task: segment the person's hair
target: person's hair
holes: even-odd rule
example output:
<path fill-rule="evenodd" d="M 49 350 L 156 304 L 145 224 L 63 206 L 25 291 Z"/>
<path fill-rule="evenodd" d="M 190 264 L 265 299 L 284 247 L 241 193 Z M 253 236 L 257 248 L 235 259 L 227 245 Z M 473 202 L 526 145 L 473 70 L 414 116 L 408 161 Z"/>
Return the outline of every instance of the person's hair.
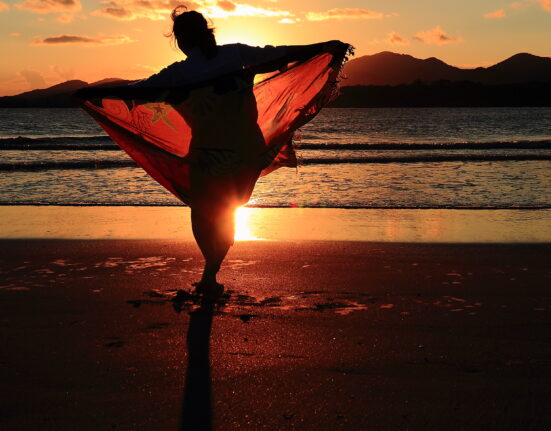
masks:
<path fill-rule="evenodd" d="M 199 47 L 207 59 L 215 56 L 217 51 L 217 47 L 213 28 L 209 26 L 207 21 L 203 15 L 196 11 L 188 11 L 186 6 L 178 6 L 172 11 L 171 16 L 173 23 L 172 31 L 168 36 L 174 37 L 179 47 L 186 46 Z"/>

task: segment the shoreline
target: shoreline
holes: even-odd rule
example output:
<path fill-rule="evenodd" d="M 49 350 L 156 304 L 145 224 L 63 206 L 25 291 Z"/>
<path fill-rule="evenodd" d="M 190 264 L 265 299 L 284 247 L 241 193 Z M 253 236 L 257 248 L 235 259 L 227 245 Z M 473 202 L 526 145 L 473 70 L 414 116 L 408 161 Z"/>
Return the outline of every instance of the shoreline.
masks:
<path fill-rule="evenodd" d="M 468 206 L 446 207 L 430 207 L 408 206 L 304 206 L 290 205 L 284 206 L 262 205 L 249 205 L 247 204 L 242 207 L 252 209 L 273 209 L 277 210 L 281 209 L 330 210 L 406 210 L 433 211 L 442 211 L 463 210 L 472 211 L 482 210 L 491 211 L 495 210 L 512 211 L 534 211 L 547 210 L 551 209 L 550 205 L 532 206 L 524 206 L 520 205 L 512 206 Z M 8 203 L 10 202 L 0 202 L 0 207 L 111 207 L 115 208 L 122 207 L 147 208 L 188 208 L 187 204 L 177 203 L 172 205 L 164 204 L 129 204 L 109 203 L 105 204 L 101 203 L 44 203 L 22 202 Z"/>
<path fill-rule="evenodd" d="M 236 240 L 301 241 L 354 241 L 404 243 L 551 243 L 551 209 L 509 209 L 505 210 L 489 209 L 355 209 L 333 208 L 252 208 L 244 207 L 239 209 L 236 218 Z M 13 239 L 156 239 L 193 241 L 189 219 L 189 208 L 176 206 L 161 207 L 135 206 L 24 206 L 0 206 L 0 218 L 4 221 L 0 227 L 0 238 Z"/>

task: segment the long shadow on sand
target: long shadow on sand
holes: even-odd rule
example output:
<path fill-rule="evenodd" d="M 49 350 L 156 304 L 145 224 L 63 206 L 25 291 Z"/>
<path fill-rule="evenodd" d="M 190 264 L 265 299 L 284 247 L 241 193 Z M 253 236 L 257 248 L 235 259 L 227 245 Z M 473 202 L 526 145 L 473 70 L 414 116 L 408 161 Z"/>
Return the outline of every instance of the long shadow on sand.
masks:
<path fill-rule="evenodd" d="M 204 301 L 199 308 L 191 312 L 189 326 L 187 335 L 188 361 L 184 385 L 184 392 L 180 430 L 189 431 L 193 430 L 204 431 L 212 430 L 211 381 L 209 346 L 215 304 Z"/>

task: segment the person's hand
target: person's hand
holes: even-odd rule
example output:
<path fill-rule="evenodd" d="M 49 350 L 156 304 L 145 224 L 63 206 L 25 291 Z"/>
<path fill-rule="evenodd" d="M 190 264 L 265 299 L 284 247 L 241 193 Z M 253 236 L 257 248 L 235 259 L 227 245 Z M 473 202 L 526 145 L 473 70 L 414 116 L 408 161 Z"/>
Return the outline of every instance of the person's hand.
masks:
<path fill-rule="evenodd" d="M 348 49 L 349 45 L 345 43 L 338 40 L 334 40 L 326 42 L 327 48 L 327 52 L 335 56 L 340 56 L 345 54 Z"/>

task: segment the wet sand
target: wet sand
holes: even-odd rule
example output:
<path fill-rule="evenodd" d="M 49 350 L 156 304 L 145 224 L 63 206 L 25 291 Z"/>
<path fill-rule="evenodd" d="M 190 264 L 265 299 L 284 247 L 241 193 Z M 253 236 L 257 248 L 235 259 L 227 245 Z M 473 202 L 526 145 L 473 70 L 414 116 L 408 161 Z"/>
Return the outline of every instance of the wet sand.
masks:
<path fill-rule="evenodd" d="M 0 351 L 2 398 L 0 405 L 0 430 L 175 430 L 179 429 L 258 430 L 550 430 L 551 339 L 550 244 L 419 244 L 363 242 L 237 242 L 220 275 L 231 295 L 224 306 L 199 308 L 180 294 L 181 301 L 173 301 L 177 289 L 188 289 L 202 268 L 196 246 L 188 241 L 150 240 L 41 240 L 1 240 L 0 324 L 2 345 Z"/>
<path fill-rule="evenodd" d="M 551 209 L 355 209 L 333 208 L 249 208 L 239 208 L 236 219 L 237 240 L 301 241 L 306 240 L 390 242 L 458 243 L 551 243 Z M 190 213 L 188 207 L 70 206 L 0 206 L 0 239 L 142 239 L 193 240 L 190 224 Z"/>

